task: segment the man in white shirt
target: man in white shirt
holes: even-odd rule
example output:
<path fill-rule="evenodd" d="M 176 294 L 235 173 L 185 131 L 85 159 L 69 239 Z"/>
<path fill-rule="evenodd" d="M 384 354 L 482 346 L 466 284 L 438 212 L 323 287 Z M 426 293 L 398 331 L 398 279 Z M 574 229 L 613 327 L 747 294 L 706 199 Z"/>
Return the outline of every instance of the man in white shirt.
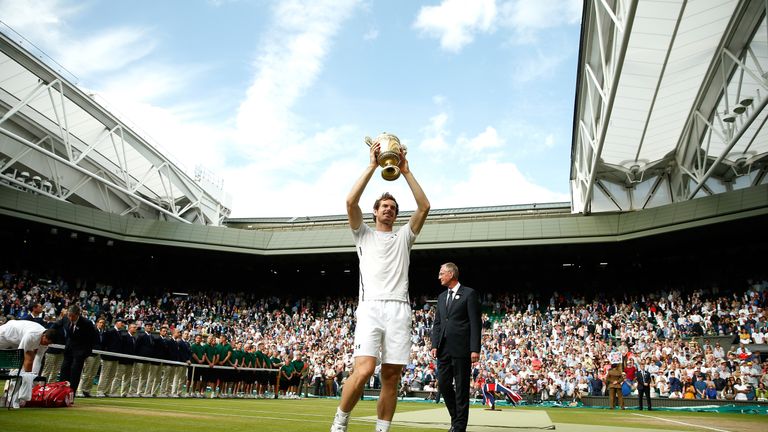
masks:
<path fill-rule="evenodd" d="M 752 340 L 753 338 L 755 344 L 765 344 L 766 334 L 759 330 L 757 330 L 752 333 Z"/>
<path fill-rule="evenodd" d="M 40 368 L 41 360 L 48 346 L 55 339 L 56 330 L 50 329 L 46 330 L 43 326 L 35 322 L 26 320 L 12 320 L 0 326 L 0 349 L 20 349 L 24 351 L 24 359 L 22 367 L 22 382 L 19 390 L 14 393 L 9 386 L 8 391 L 15 394 L 9 401 L 11 408 L 19 408 L 19 401 L 27 401 L 31 399 L 32 383 Z"/>
<path fill-rule="evenodd" d="M 24 349 L 24 358 L 23 371 L 38 373 L 41 361 L 44 354 L 47 349 L 47 345 L 53 342 L 56 331 L 51 329 L 47 330 L 42 326 L 35 322 L 27 320 L 12 320 L 0 326 L 0 349 Z"/>
<path fill-rule="evenodd" d="M 381 389 L 377 407 L 378 417 L 375 431 L 387 432 L 394 414 L 399 383 L 403 367 L 409 360 L 412 315 L 409 302 L 408 287 L 408 272 L 410 261 L 410 250 L 425 221 L 430 208 L 428 199 L 410 171 L 409 165 L 403 152 L 399 168 L 413 194 L 417 207 L 407 224 L 395 230 L 393 228 L 399 209 L 394 197 L 385 192 L 375 203 L 373 212 L 375 231 L 364 223 L 359 201 L 366 186 L 378 166 L 377 157 L 381 149 L 378 141 L 370 145 L 370 163 L 353 187 L 346 200 L 347 213 L 360 263 L 359 302 L 356 314 L 357 323 L 354 342 L 354 370 L 345 383 L 341 399 L 330 432 L 346 432 L 350 413 L 361 397 L 364 387 L 374 372 L 377 360 L 381 359 Z"/>

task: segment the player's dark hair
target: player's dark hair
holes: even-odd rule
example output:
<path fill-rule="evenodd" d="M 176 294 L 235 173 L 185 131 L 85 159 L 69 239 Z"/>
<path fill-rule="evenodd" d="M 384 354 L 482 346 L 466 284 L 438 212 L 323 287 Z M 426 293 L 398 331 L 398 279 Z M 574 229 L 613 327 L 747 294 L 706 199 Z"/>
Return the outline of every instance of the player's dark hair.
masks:
<path fill-rule="evenodd" d="M 395 204 L 395 208 L 396 216 L 398 215 L 399 211 L 399 205 L 393 195 L 392 195 L 388 192 L 384 192 L 375 202 L 373 208 L 377 211 L 380 205 L 381 201 L 386 200 L 390 200 L 394 202 Z M 374 214 L 373 219 L 373 221 L 376 222 L 376 217 Z"/>

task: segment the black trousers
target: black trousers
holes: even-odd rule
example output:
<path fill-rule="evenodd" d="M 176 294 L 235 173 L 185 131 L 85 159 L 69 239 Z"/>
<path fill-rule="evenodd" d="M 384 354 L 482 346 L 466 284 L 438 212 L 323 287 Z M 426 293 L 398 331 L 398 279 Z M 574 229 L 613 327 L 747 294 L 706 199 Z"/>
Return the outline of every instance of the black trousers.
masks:
<path fill-rule="evenodd" d="M 62 364 L 60 372 L 60 381 L 68 381 L 70 384 L 70 388 L 76 393 L 78 388 L 85 360 L 89 357 L 90 353 L 77 350 L 73 350 L 66 348 L 64 352 Z"/>
<path fill-rule="evenodd" d="M 638 386 L 639 409 L 643 411 L 643 401 L 644 397 L 647 398 L 647 402 L 648 410 L 652 410 L 652 406 L 650 392 L 650 385 L 646 385 L 642 387 Z"/>
<path fill-rule="evenodd" d="M 451 417 L 451 422 L 453 430 L 457 432 L 464 432 L 467 426 L 469 410 L 469 398 L 471 367 L 470 357 L 452 357 L 445 353 L 438 352 L 439 387 L 439 391 L 444 399 L 447 408 Z"/>

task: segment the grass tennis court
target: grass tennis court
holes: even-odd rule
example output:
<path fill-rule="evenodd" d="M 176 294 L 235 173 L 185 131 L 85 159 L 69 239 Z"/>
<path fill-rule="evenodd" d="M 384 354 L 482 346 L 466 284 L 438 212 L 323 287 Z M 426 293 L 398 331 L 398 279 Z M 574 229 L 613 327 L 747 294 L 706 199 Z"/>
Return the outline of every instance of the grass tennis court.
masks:
<path fill-rule="evenodd" d="M 78 398 L 74 408 L 0 410 L 0 431 L 33 431 L 48 430 L 82 432 L 125 431 L 160 431 L 209 432 L 213 430 L 240 431 L 327 432 L 338 401 L 329 399 L 275 400 L 251 400 L 233 399 L 223 400 L 177 399 L 88 399 Z M 611 411 L 600 409 L 561 408 L 504 408 L 503 413 L 513 417 L 515 411 L 544 411 L 558 430 L 574 432 L 623 430 L 628 431 L 652 430 L 762 432 L 768 430 L 768 417 L 763 415 L 652 411 Z M 364 417 L 376 417 L 375 401 L 361 401 L 355 409 L 348 432 L 373 431 L 373 423 Z M 444 405 L 401 401 L 398 405 L 398 412 L 434 409 L 445 410 Z M 441 429 L 401 424 L 394 424 L 390 431 L 433 432 Z M 510 423 L 510 428 L 494 428 L 500 431 L 527 430 Z M 483 410 L 479 405 L 472 408 Z"/>

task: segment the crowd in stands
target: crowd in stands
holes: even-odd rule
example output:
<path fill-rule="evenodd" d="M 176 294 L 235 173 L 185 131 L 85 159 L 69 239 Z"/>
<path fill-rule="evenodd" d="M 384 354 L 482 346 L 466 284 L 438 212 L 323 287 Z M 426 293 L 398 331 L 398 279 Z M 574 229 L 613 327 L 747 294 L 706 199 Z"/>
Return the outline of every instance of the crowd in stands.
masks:
<path fill-rule="evenodd" d="M 621 351 L 625 364 L 625 395 L 635 391 L 633 381 L 638 367 L 651 371 L 653 397 L 704 399 L 767 400 L 768 362 L 762 361 L 759 352 L 749 352 L 748 345 L 765 343 L 768 330 L 768 281 L 749 281 L 740 286 L 723 289 L 704 287 L 693 290 L 664 289 L 640 295 L 598 293 L 591 297 L 556 292 L 544 299 L 532 293 L 485 294 L 483 298 L 483 333 L 481 359 L 474 365 L 473 380 L 476 394 L 486 381 L 494 380 L 533 401 L 575 402 L 585 395 L 605 395 L 609 353 Z M 140 333 L 146 322 L 193 345 L 196 336 L 221 338 L 244 353 L 260 352 L 271 361 L 243 361 L 242 365 L 281 367 L 299 358 L 310 391 L 317 395 L 337 395 L 352 367 L 355 297 L 307 298 L 264 297 L 256 292 L 203 291 L 180 295 L 170 293 L 146 294 L 105 285 L 88 286 L 82 282 L 43 278 L 27 272 L 4 272 L 0 279 L 0 306 L 3 315 L 19 319 L 29 317 L 31 305 L 42 304 L 45 322 L 53 321 L 68 304 L 79 303 L 85 316 L 95 321 L 103 317 L 109 329 L 119 317 Z M 434 315 L 426 296 L 412 298 L 413 316 L 412 354 L 403 376 L 404 388 L 434 393 L 439 376 L 429 352 L 429 333 Z M 163 382 L 164 393 L 180 395 L 183 387 L 199 396 L 205 389 Z M 246 384 L 220 385 L 226 393 L 248 392 L 264 394 L 258 385 L 252 390 Z M 718 336 L 731 336 L 735 344 L 721 343 Z M 296 380 L 298 372 L 292 369 L 286 379 Z M 371 387 L 379 385 L 374 375 Z M 123 394 L 132 390 L 117 390 Z"/>

